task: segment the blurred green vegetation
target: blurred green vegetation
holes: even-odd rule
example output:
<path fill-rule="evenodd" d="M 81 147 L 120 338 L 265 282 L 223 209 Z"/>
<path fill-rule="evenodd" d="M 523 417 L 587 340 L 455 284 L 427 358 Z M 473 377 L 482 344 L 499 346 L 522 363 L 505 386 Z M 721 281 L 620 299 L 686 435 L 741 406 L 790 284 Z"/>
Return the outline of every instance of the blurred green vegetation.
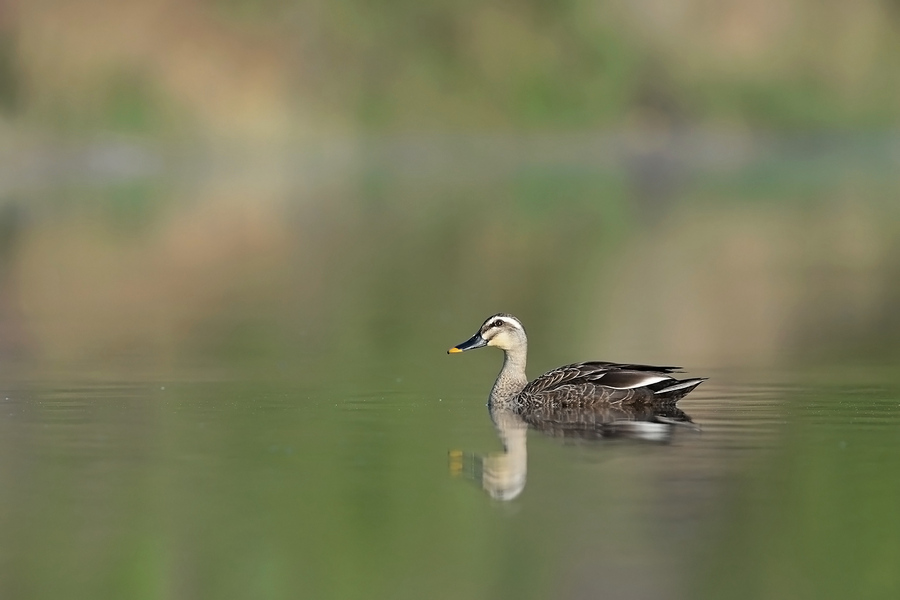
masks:
<path fill-rule="evenodd" d="M 828 152 L 806 160 L 792 159 L 792 148 L 770 153 L 747 169 L 694 174 L 688 166 L 663 187 L 644 193 L 639 174 L 566 160 L 505 162 L 485 173 L 479 156 L 454 163 L 443 152 L 415 144 L 374 145 L 345 171 L 312 185 L 301 178 L 272 186 L 270 178 L 244 180 L 239 170 L 200 181 L 147 177 L 100 185 L 74 181 L 58 189 L 21 193 L 0 216 L 9 241 L 2 258 L 6 296 L 0 304 L 0 326 L 18 334 L 5 337 L 9 351 L 67 367 L 98 361 L 112 369 L 142 355 L 149 370 L 180 364 L 221 365 L 236 361 L 279 377 L 279 365 L 299 346 L 325 359 L 338 356 L 367 366 L 378 353 L 416 347 L 424 332 L 454 340 L 460 333 L 449 325 L 464 312 L 472 319 L 503 309 L 522 315 L 546 341 L 532 350 L 537 364 L 550 368 L 553 360 L 577 360 L 583 354 L 712 365 L 791 364 L 896 358 L 898 278 L 898 207 L 890 169 L 862 154 L 859 165 Z M 566 358 L 543 355 L 553 347 L 569 349 Z"/>
<path fill-rule="evenodd" d="M 849 5 L 808 0 L 706 3 L 701 0 L 454 2 L 211 0 L 182 3 L 159 0 L 98 1 L 86 4 L 57 1 L 13 3 L 0 20 L 0 104 L 5 118 L 27 129 L 59 129 L 85 133 L 99 130 L 161 135 L 217 135 L 279 139 L 362 130 L 535 130 L 628 127 L 659 129 L 689 126 L 721 126 L 778 129 L 875 129 L 895 126 L 900 115 L 900 15 L 894 2 L 862 0 Z"/>

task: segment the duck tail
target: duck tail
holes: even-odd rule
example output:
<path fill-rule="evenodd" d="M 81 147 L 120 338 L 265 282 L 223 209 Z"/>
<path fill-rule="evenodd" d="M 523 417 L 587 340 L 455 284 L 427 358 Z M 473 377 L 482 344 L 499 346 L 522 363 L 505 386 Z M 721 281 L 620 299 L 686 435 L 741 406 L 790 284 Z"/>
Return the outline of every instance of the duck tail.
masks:
<path fill-rule="evenodd" d="M 679 380 L 671 385 L 655 391 L 654 395 L 669 401 L 676 401 L 682 398 L 708 378 L 692 378 L 694 379 Z"/>

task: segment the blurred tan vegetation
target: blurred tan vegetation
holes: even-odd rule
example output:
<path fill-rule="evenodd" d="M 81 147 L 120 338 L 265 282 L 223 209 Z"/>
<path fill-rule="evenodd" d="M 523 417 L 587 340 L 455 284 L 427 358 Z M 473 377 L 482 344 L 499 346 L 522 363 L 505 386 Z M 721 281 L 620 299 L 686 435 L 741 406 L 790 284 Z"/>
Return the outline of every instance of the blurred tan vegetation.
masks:
<path fill-rule="evenodd" d="M 894 359 L 900 322 L 894 308 L 900 295 L 899 209 L 880 193 L 848 187 L 821 194 L 809 205 L 775 194 L 756 200 L 694 190 L 679 197 L 654 223 L 628 207 L 628 193 L 595 179 L 548 207 L 533 175 L 434 189 L 430 182 L 359 172 L 319 187 L 262 189 L 235 179 L 182 189 L 55 192 L 4 215 L 0 315 L 4 352 L 69 367 L 84 363 L 112 367 L 135 356 L 144 369 L 197 366 L 197 361 L 268 368 L 302 350 L 322 360 L 377 365 L 378 356 L 413 362 L 424 360 L 423 345 L 434 344 L 435 357 L 461 334 L 460 327 L 502 308 L 523 317 L 532 335 L 534 371 L 585 356 L 615 360 L 678 361 L 695 366 L 786 365 L 798 361 Z"/>
<path fill-rule="evenodd" d="M 364 130 L 531 129 L 630 126 L 662 128 L 685 123 L 778 128 L 877 127 L 896 123 L 900 108 L 900 3 L 884 0 L 841 2 L 759 0 L 755 2 L 683 0 L 464 2 L 399 2 L 251 0 L 7 0 L 0 8 L 0 128 L 75 134 L 101 130 L 158 135 L 271 140 L 297 139 Z"/>

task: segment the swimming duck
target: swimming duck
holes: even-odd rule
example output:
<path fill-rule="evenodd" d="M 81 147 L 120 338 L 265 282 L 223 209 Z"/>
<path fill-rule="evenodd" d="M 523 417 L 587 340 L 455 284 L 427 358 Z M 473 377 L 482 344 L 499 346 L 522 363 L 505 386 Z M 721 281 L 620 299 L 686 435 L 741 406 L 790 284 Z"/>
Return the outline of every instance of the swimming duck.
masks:
<path fill-rule="evenodd" d="M 459 353 L 486 346 L 498 347 L 504 351 L 504 363 L 491 391 L 490 405 L 561 407 L 606 404 L 638 405 L 643 404 L 673 404 L 697 387 L 706 378 L 677 379 L 669 375 L 681 368 L 670 366 L 656 366 L 592 361 L 561 366 L 546 373 L 529 382 L 525 370 L 527 354 L 527 335 L 520 320 L 508 313 L 498 313 L 485 320 L 478 332 L 466 341 L 449 349 L 447 353 Z"/>

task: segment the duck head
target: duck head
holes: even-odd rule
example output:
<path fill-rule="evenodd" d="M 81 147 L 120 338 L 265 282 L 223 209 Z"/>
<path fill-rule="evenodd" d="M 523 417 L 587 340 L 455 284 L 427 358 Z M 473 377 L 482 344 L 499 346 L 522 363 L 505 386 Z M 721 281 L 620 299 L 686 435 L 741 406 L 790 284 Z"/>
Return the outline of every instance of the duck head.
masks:
<path fill-rule="evenodd" d="M 522 350 L 527 347 L 527 339 L 524 327 L 516 317 L 505 313 L 498 313 L 485 320 L 477 333 L 467 340 L 449 349 L 447 353 L 458 353 L 486 346 L 495 346 L 505 351 Z"/>

